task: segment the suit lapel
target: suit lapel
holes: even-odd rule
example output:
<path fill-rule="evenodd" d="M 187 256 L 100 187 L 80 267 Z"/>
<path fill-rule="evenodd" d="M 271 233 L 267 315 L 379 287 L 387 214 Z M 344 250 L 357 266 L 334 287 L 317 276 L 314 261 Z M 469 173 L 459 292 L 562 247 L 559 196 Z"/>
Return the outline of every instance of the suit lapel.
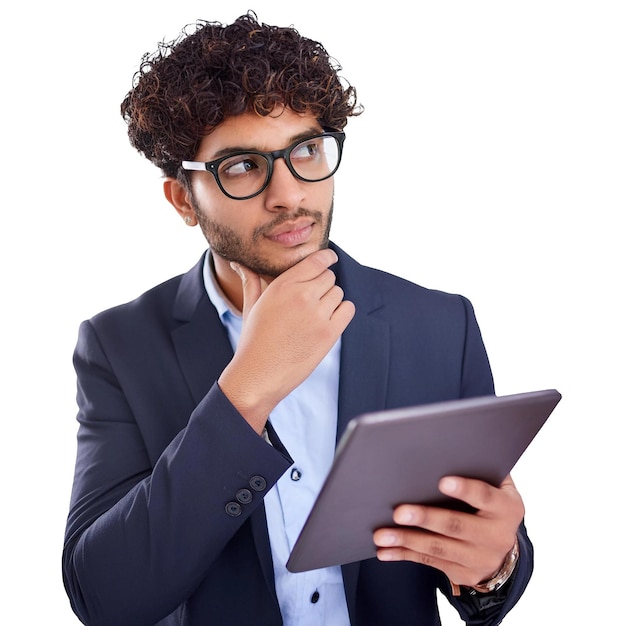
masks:
<path fill-rule="evenodd" d="M 340 259 L 337 271 L 338 284 L 343 288 L 346 298 L 355 304 L 356 314 L 342 336 L 338 417 L 338 440 L 343 433 L 350 419 L 363 413 L 383 409 L 386 401 L 390 356 L 390 329 L 387 321 L 374 314 L 384 307 L 382 297 L 366 279 L 360 265 L 334 245 Z"/>
<path fill-rule="evenodd" d="M 233 356 L 233 352 L 227 333 L 205 291 L 202 276 L 204 256 L 193 269 L 182 277 L 174 307 L 174 317 L 182 323 L 171 333 L 179 363 L 196 404 L 205 396 Z"/>
<path fill-rule="evenodd" d="M 372 317 L 365 312 L 356 313 L 350 325 L 342 337 L 341 370 L 339 397 L 338 427 L 337 438 L 341 437 L 350 419 L 363 413 L 384 408 L 386 395 L 389 358 L 389 329 L 387 324 Z M 356 608 L 358 580 L 360 565 L 359 561 L 342 566 L 342 570 L 346 599 L 350 614 L 354 618 Z"/>
<path fill-rule="evenodd" d="M 356 311 L 355 316 L 342 336 L 337 436 L 337 441 L 341 437 L 350 419 L 364 413 L 385 408 L 388 382 L 390 355 L 390 329 L 388 323 L 375 315 L 376 311 L 382 309 L 384 304 L 382 298 L 373 285 L 367 281 L 360 266 L 340 249 L 333 245 L 340 259 L 337 271 L 338 284 L 344 289 L 346 298 L 355 304 Z M 355 620 L 358 581 L 360 562 L 342 565 L 345 592 L 349 613 Z"/>
<path fill-rule="evenodd" d="M 351 323 L 342 336 L 341 369 L 339 393 L 338 440 L 342 435 L 350 419 L 363 413 L 384 408 L 388 381 L 390 341 L 388 324 L 359 309 L 359 305 L 356 302 L 357 312 Z"/>

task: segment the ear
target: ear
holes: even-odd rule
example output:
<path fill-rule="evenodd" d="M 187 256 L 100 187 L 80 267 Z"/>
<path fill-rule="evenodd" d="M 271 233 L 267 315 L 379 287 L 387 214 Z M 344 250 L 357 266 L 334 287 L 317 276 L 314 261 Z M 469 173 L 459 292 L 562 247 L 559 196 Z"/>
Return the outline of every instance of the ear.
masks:
<path fill-rule="evenodd" d="M 164 180 L 163 187 L 164 194 L 166 198 L 173 206 L 177 212 L 183 219 L 187 225 L 192 226 L 197 225 L 197 220 L 192 205 L 190 201 L 189 192 L 182 183 L 175 178 L 168 177 Z"/>

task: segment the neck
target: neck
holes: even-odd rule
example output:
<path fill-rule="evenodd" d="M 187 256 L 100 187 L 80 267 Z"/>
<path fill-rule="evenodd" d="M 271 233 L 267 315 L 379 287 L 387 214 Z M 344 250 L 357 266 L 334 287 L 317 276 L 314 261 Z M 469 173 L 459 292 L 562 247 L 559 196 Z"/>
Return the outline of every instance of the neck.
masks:
<path fill-rule="evenodd" d="M 240 312 L 243 312 L 243 290 L 242 281 L 239 275 L 230 266 L 230 262 L 216 254 L 211 253 L 211 263 L 214 275 L 220 288 L 230 304 Z M 274 278 L 264 275 L 259 277 L 264 287 L 268 285 Z"/>

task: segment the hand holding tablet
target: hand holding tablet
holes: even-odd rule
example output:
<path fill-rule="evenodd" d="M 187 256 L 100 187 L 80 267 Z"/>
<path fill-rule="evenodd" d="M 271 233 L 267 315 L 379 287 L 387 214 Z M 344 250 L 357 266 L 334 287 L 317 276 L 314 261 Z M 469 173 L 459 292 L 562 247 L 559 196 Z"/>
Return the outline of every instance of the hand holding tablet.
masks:
<path fill-rule="evenodd" d="M 352 420 L 338 445 L 335 460 L 314 506 L 293 549 L 286 567 L 294 573 L 376 557 L 376 548 L 372 539 L 374 530 L 395 525 L 392 518 L 394 508 L 399 504 L 416 503 L 452 508 L 468 509 L 459 501 L 443 495 L 437 487 L 442 476 L 464 476 L 499 485 L 507 476 L 562 398 L 558 391 L 551 389 L 511 395 L 464 399 L 366 414 Z"/>

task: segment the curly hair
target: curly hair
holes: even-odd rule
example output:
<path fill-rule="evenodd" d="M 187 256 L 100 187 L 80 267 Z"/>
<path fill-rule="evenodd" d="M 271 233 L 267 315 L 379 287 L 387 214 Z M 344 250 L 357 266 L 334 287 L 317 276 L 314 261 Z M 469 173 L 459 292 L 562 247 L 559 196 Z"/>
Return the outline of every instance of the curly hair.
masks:
<path fill-rule="evenodd" d="M 259 24 L 254 12 L 249 12 L 228 25 L 215 22 L 197 21 L 194 32 L 188 33 L 188 25 L 175 41 L 161 43 L 155 53 L 144 55 L 133 80 L 133 86 L 121 103 L 121 113 L 128 126 L 128 133 L 131 144 L 167 176 L 176 177 L 182 160 L 193 158 L 203 137 L 227 118 L 248 112 L 266 116 L 280 103 L 296 112 L 314 115 L 323 127 L 340 130 L 346 125 L 348 117 L 360 114 L 362 108 L 356 103 L 356 90 L 337 74 L 342 69 L 320 43 L 302 36 L 292 27 L 286 28 Z"/>

